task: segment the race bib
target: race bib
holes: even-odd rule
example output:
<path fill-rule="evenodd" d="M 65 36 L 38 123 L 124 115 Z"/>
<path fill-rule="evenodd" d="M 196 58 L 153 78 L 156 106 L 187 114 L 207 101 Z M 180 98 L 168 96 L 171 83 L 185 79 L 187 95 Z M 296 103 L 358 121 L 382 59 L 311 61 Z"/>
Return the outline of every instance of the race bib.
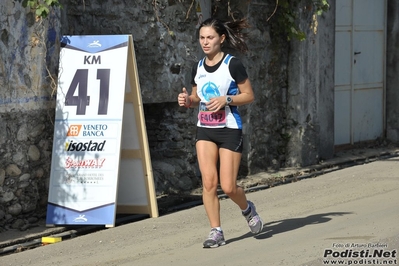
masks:
<path fill-rule="evenodd" d="M 225 126 L 226 124 L 226 114 L 225 109 L 220 110 L 216 112 L 211 111 L 206 108 L 206 104 L 203 102 L 201 102 L 200 105 L 198 117 L 200 124 L 200 125 L 210 127 L 216 127 Z"/>

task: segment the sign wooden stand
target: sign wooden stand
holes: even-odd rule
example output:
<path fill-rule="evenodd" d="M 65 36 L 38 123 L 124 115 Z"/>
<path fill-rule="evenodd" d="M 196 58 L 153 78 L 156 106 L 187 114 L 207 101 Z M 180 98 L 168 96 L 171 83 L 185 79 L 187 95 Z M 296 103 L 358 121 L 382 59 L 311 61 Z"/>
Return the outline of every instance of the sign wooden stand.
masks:
<path fill-rule="evenodd" d="M 114 226 L 116 213 L 147 214 L 151 217 L 159 217 L 145 123 L 141 94 L 132 35 L 101 35 L 99 36 L 65 36 L 61 42 L 60 63 L 52 160 L 47 213 L 46 221 L 47 225 L 103 224 L 108 227 Z"/>
<path fill-rule="evenodd" d="M 129 190 L 125 193 L 120 193 L 118 198 L 117 213 L 131 213 L 150 214 L 151 217 L 158 217 L 158 209 L 156 199 L 151 162 L 146 129 L 138 74 L 132 38 L 130 37 L 130 43 L 128 51 L 128 73 L 126 83 L 125 103 L 124 114 L 132 121 L 135 117 L 136 130 L 130 131 L 137 134 L 130 135 L 133 139 L 130 143 L 128 138 L 129 130 L 123 131 L 122 136 L 122 145 L 121 156 L 122 164 L 126 163 L 125 167 L 129 169 L 129 165 L 133 165 L 135 161 L 142 165 L 143 172 L 142 177 L 145 183 L 145 189 L 135 192 L 138 193 L 147 191 L 146 195 L 147 199 L 147 203 L 142 205 L 135 204 L 135 198 L 134 193 L 129 193 Z M 125 171 L 120 173 L 120 181 L 119 190 L 124 189 L 128 190 L 135 187 L 135 180 L 129 177 L 135 172 Z M 123 145 L 124 140 L 127 140 L 125 145 Z M 131 144 L 138 143 L 135 145 Z"/>

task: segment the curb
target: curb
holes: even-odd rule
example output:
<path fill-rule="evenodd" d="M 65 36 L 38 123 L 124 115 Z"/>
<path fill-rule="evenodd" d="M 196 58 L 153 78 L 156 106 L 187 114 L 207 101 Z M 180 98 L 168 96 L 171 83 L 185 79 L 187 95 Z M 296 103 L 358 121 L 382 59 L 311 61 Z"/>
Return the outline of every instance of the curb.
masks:
<path fill-rule="evenodd" d="M 349 155 L 339 156 L 316 165 L 312 165 L 304 168 L 287 168 L 277 172 L 265 172 L 252 176 L 251 181 L 245 180 L 239 180 L 238 182 L 243 188 L 244 186 L 246 192 L 251 192 L 265 189 L 276 186 L 290 183 L 302 180 L 303 179 L 312 178 L 349 167 L 370 163 L 375 161 L 399 157 L 399 148 L 383 149 L 374 149 L 366 150 L 362 150 L 362 154 L 354 155 Z"/>

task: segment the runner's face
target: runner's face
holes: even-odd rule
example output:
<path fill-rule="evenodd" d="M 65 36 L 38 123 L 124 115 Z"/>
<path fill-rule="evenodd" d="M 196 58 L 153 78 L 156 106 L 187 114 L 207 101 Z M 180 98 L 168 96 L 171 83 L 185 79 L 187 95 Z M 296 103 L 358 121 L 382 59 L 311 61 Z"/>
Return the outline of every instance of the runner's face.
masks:
<path fill-rule="evenodd" d="M 221 51 L 221 45 L 226 37 L 224 35 L 220 36 L 218 34 L 212 27 L 208 26 L 203 26 L 200 30 L 199 34 L 199 38 L 200 44 L 203 50 L 206 55 L 212 55 L 216 54 Z"/>

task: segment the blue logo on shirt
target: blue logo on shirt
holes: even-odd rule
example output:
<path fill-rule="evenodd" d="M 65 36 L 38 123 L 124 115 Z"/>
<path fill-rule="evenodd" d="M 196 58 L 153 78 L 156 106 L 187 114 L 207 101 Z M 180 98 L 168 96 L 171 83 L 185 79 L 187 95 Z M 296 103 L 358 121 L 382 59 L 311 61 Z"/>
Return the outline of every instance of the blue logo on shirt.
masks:
<path fill-rule="evenodd" d="M 210 101 L 211 98 L 220 96 L 220 93 L 218 88 L 215 83 L 209 82 L 203 85 L 202 90 L 201 90 L 203 95 L 206 100 L 206 101 Z"/>

